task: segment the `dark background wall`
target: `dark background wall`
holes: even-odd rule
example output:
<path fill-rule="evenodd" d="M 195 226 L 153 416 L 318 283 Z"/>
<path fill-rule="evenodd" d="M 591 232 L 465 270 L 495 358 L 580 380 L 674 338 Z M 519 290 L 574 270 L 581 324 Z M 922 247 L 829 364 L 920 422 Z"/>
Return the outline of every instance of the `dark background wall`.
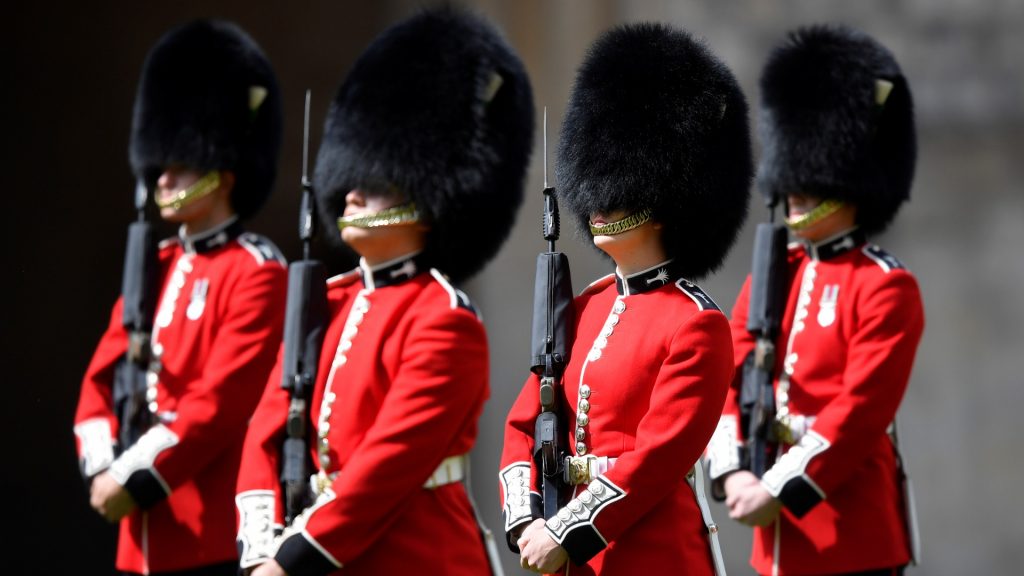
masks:
<path fill-rule="evenodd" d="M 576 66 L 594 37 L 613 24 L 640 19 L 666 20 L 699 34 L 732 67 L 751 101 L 751 120 L 756 121 L 757 78 L 767 50 L 796 24 L 837 20 L 863 28 L 893 49 L 911 83 L 918 109 L 920 153 L 912 201 L 879 243 L 901 258 L 920 279 L 929 321 L 900 419 L 924 531 L 925 564 L 913 574 L 1017 573 L 1024 560 L 1019 491 L 1024 475 L 1020 456 L 1024 309 L 1018 294 L 1024 282 L 1024 174 L 1020 151 L 1024 141 L 1023 3 L 1008 0 L 788 1 L 679 2 L 644 0 L 478 0 L 465 2 L 496 20 L 523 58 L 533 82 L 537 106 L 549 107 L 549 142 L 553 148 Z M 91 511 L 77 471 L 71 426 L 81 378 L 119 289 L 126 223 L 132 218 L 126 146 L 136 81 L 146 52 L 167 28 L 201 15 L 234 18 L 262 45 L 277 70 L 284 93 L 285 138 L 275 195 L 249 227 L 274 239 L 290 259 L 300 255 L 295 237 L 304 89 L 313 90 L 312 149 L 316 150 L 327 102 L 356 55 L 382 29 L 420 4 L 414 1 L 257 3 L 228 0 L 146 3 L 121 1 L 18 4 L 7 18 L 11 76 L 5 83 L 7 157 L 3 236 L 7 305 L 0 307 L 0 341 L 8 395 L 0 408 L 4 445 L 0 492 L 6 500 L 5 572 L 110 574 L 115 531 Z M 542 170 L 539 130 L 526 201 L 511 239 L 490 267 L 464 287 L 481 307 L 491 338 L 492 396 L 482 418 L 474 462 L 474 494 L 492 528 L 501 529 L 494 476 L 501 444 L 501 422 L 525 376 L 535 253 L 544 247 L 537 234 Z M 750 265 L 751 229 L 764 212 L 753 203 L 751 220 L 722 270 L 701 284 L 728 310 Z M 728 521 L 724 508 L 716 507 L 730 573 L 748 574 L 749 530 Z M 571 256 L 576 287 L 610 271 L 607 264 L 567 233 L 561 246 Z M 508 573 L 518 573 L 514 555 L 504 554 Z M 347 259 L 317 250 L 339 268 Z"/>

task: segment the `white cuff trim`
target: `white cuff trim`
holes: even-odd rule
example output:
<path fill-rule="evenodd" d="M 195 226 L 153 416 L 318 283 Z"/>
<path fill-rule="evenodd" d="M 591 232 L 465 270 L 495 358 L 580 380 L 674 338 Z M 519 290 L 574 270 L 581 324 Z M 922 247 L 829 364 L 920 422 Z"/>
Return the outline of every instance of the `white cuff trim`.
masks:
<path fill-rule="evenodd" d="M 737 417 L 733 415 L 722 415 L 717 427 L 708 445 L 707 456 L 709 467 L 709 475 L 711 479 L 717 479 L 729 472 L 740 470 L 740 448 Z"/>
<path fill-rule="evenodd" d="M 113 437 L 110 422 L 104 418 L 94 418 L 82 422 L 74 427 L 74 432 L 80 443 L 80 452 L 84 476 L 91 477 L 109 467 L 114 462 Z"/>
<path fill-rule="evenodd" d="M 515 526 L 526 520 L 532 519 L 532 512 L 530 502 L 531 470 L 529 462 L 519 461 L 508 465 L 499 472 L 499 481 L 503 494 L 505 523 L 504 528 L 505 532 L 509 531 Z"/>
<path fill-rule="evenodd" d="M 590 526 L 607 546 L 607 542 L 594 525 L 597 515 L 607 506 L 626 497 L 625 491 L 603 476 L 596 479 L 583 491 L 579 495 L 568 502 L 566 506 L 560 509 L 556 515 L 546 521 L 547 530 L 554 540 L 561 545 L 570 531 L 583 526 Z"/>
<path fill-rule="evenodd" d="M 155 460 L 161 452 L 178 444 L 179 437 L 163 424 L 158 424 L 143 434 L 135 444 L 114 461 L 110 468 L 110 473 L 115 480 L 123 486 L 127 483 L 128 479 L 134 472 L 142 470 L 149 470 L 167 494 L 171 493 L 170 487 L 154 467 Z"/>
<path fill-rule="evenodd" d="M 779 496 L 784 486 L 791 480 L 801 476 L 824 500 L 825 494 L 805 473 L 806 467 L 810 460 L 830 447 L 830 442 L 815 431 L 810 430 L 801 438 L 799 442 L 783 455 L 774 466 L 765 473 L 762 479 L 762 484 L 774 498 Z"/>
<path fill-rule="evenodd" d="M 240 564 L 241 568 L 248 568 L 259 564 L 273 557 L 279 544 L 275 539 L 275 535 L 282 526 L 274 523 L 275 503 L 275 497 L 272 490 L 251 490 L 236 495 L 235 500 L 239 515 L 239 528 L 237 537 L 242 546 Z"/>

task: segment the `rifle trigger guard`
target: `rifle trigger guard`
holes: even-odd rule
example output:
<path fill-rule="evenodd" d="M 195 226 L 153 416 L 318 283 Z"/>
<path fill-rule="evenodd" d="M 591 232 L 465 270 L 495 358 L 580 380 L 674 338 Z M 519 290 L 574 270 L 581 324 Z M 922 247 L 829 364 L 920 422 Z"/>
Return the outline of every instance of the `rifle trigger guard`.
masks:
<path fill-rule="evenodd" d="M 553 409 L 554 403 L 554 377 L 542 377 L 540 383 L 540 388 L 539 392 L 541 405 L 545 410 L 549 410 Z"/>
<path fill-rule="evenodd" d="M 757 341 L 754 353 L 754 360 L 755 364 L 758 368 L 770 370 L 773 369 L 775 361 L 775 345 L 772 341 L 760 337 Z"/>
<path fill-rule="evenodd" d="M 129 339 L 127 351 L 128 360 L 137 365 L 142 366 L 148 364 L 150 356 L 150 334 L 139 331 L 133 331 L 129 333 Z"/>

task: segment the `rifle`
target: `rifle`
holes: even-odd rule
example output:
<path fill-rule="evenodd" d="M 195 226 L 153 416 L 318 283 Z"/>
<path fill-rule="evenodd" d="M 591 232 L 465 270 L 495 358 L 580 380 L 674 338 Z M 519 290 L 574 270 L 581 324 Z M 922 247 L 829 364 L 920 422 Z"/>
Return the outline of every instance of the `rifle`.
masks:
<path fill-rule="evenodd" d="M 773 378 L 776 359 L 775 339 L 779 333 L 785 305 L 787 261 L 786 256 L 787 231 L 785 227 L 774 223 L 774 213 L 777 197 L 773 195 L 766 203 L 770 212 L 769 222 L 758 224 L 754 245 L 747 329 L 756 339 L 755 349 L 744 361 L 740 397 L 741 425 L 746 434 L 749 470 L 760 478 L 768 467 L 768 459 L 776 450 L 778 440 L 775 429 L 776 411 Z"/>
<path fill-rule="evenodd" d="M 149 409 L 147 395 L 147 372 L 153 359 L 151 338 L 157 302 L 158 282 L 158 258 L 153 225 L 146 220 L 145 209 L 148 196 L 148 190 L 143 180 L 139 179 L 136 186 L 134 201 L 138 219 L 129 225 L 121 292 L 123 305 L 122 324 L 128 333 L 128 347 L 124 357 L 115 367 L 112 390 L 114 410 L 119 422 L 118 442 L 121 452 L 137 442 L 139 438 L 153 423 L 153 414 Z"/>
<path fill-rule="evenodd" d="M 557 397 L 557 392 L 570 355 L 573 317 L 573 296 L 568 258 L 555 250 L 555 242 L 559 236 L 559 217 L 555 189 L 548 186 L 546 132 L 548 110 L 544 109 L 544 208 L 542 228 L 543 237 L 548 243 L 548 251 L 538 254 L 535 285 L 531 352 L 531 371 L 540 377 L 540 396 L 541 410 L 535 422 L 534 451 L 533 457 L 543 476 L 542 498 L 545 519 L 552 517 L 559 510 L 564 460 L 567 454 L 563 446 Z"/>
<path fill-rule="evenodd" d="M 290 400 L 286 424 L 287 437 L 283 443 L 281 481 L 285 491 L 285 517 L 288 524 L 309 504 L 308 482 L 310 469 L 307 434 L 308 404 L 310 392 L 315 383 L 318 364 L 327 320 L 326 269 L 322 262 L 310 259 L 310 246 L 315 233 L 316 219 L 312 185 L 308 177 L 308 154 L 310 93 L 307 89 L 305 99 L 304 122 L 303 162 L 301 181 L 302 193 L 299 221 L 299 237 L 303 244 L 303 259 L 289 265 L 286 311 L 284 333 L 284 351 L 281 387 L 289 391 Z"/>

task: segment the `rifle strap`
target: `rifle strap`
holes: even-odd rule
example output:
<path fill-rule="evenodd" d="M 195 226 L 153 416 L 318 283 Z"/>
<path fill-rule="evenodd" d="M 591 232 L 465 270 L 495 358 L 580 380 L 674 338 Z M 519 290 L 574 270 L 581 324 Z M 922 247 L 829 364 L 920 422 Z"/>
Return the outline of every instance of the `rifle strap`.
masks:
<path fill-rule="evenodd" d="M 894 448 L 898 473 L 899 486 L 902 491 L 906 528 L 911 554 L 911 563 L 915 566 L 919 566 L 922 557 L 920 531 L 912 482 L 909 476 L 906 463 L 899 445 L 897 418 L 894 417 L 889 430 L 889 436 Z"/>
<path fill-rule="evenodd" d="M 708 531 L 710 548 L 716 576 L 727 576 L 723 557 L 718 537 L 718 527 L 712 517 L 706 495 L 704 470 L 699 458 L 687 478 L 697 500 L 704 523 Z"/>
<path fill-rule="evenodd" d="M 491 570 L 492 576 L 504 576 L 504 574 L 495 539 L 492 531 L 488 528 L 480 514 L 472 494 L 469 470 L 469 454 L 460 457 L 465 470 L 463 478 L 464 488 L 480 533 Z"/>

